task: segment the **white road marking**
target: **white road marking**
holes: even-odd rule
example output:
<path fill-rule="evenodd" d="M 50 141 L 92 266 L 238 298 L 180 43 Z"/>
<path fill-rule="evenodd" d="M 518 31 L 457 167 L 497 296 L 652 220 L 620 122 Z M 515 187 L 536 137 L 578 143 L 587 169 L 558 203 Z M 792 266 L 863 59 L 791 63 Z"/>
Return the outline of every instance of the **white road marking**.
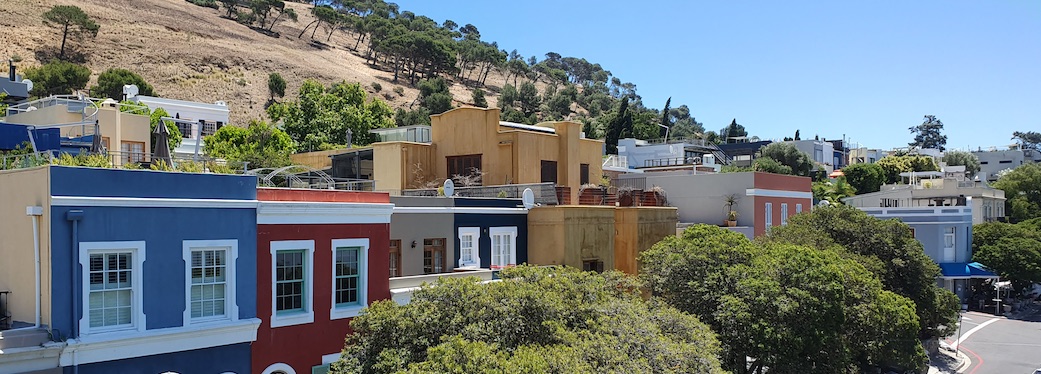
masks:
<path fill-rule="evenodd" d="M 952 345 L 957 349 L 961 342 L 968 339 L 972 334 L 986 326 L 990 324 L 999 320 L 999 318 L 993 318 L 982 323 L 974 327 L 968 331 L 961 335 L 959 339 L 956 339 Z"/>

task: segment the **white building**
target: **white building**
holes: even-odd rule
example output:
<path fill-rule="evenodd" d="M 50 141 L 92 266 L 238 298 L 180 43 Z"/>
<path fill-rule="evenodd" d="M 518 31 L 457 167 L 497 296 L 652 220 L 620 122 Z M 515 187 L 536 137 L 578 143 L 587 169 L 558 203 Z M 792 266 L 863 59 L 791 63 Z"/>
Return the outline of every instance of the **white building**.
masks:
<path fill-rule="evenodd" d="M 229 110 L 226 104 L 221 101 L 212 104 L 147 96 L 133 96 L 128 99 L 146 105 L 152 110 L 163 108 L 171 117 L 179 119 L 176 124 L 182 135 L 182 143 L 176 149 L 170 150 L 174 156 L 189 157 L 196 153 L 203 154 L 203 137 L 213 134 L 221 127 L 229 123 Z"/>

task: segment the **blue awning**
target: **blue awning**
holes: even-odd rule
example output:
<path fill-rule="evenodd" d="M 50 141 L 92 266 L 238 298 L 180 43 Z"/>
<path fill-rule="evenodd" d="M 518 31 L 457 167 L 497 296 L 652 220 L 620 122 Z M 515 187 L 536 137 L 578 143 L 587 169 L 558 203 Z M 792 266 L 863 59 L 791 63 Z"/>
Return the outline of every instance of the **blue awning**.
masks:
<path fill-rule="evenodd" d="M 942 263 L 938 264 L 941 269 L 942 278 L 949 279 L 991 278 L 999 278 L 996 274 L 984 268 L 984 266 L 977 262 L 970 263 Z"/>

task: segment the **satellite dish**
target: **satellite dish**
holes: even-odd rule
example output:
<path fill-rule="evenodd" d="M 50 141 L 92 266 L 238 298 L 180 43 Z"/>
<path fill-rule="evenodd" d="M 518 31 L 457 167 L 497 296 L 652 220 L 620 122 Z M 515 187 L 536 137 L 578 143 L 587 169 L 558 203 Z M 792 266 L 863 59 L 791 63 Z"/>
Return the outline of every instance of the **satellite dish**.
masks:
<path fill-rule="evenodd" d="M 522 193 L 522 202 L 523 206 L 527 209 L 531 209 L 535 206 L 534 193 L 530 188 L 525 188 Z"/>
<path fill-rule="evenodd" d="M 132 84 L 130 85 L 124 85 L 122 89 L 122 92 L 127 100 L 135 97 L 139 94 L 139 90 L 138 86 Z"/>
<path fill-rule="evenodd" d="M 23 79 L 22 84 L 23 82 L 26 86 L 27 87 L 27 91 L 32 91 L 34 86 L 34 84 L 31 80 L 27 79 Z"/>
<path fill-rule="evenodd" d="M 818 203 L 818 206 L 822 207 L 826 207 L 830 205 L 830 202 L 826 200 L 823 200 Z"/>
<path fill-rule="evenodd" d="M 445 196 L 453 196 L 455 191 L 453 190 L 455 189 L 454 182 L 450 179 L 446 179 L 443 185 L 443 191 Z"/>

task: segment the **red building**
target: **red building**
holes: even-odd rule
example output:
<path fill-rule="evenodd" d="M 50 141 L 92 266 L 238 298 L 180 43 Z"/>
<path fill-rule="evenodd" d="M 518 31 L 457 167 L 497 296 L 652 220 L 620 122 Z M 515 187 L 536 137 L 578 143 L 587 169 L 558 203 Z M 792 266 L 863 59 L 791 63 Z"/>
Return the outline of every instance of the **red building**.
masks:
<path fill-rule="evenodd" d="M 385 193 L 316 190 L 258 189 L 257 197 L 260 202 L 257 212 L 257 315 L 262 321 L 252 348 L 252 372 L 267 374 L 298 374 L 320 372 L 338 358 L 349 330 L 349 321 L 364 307 L 377 300 L 389 299 L 389 228 L 393 206 Z"/>

